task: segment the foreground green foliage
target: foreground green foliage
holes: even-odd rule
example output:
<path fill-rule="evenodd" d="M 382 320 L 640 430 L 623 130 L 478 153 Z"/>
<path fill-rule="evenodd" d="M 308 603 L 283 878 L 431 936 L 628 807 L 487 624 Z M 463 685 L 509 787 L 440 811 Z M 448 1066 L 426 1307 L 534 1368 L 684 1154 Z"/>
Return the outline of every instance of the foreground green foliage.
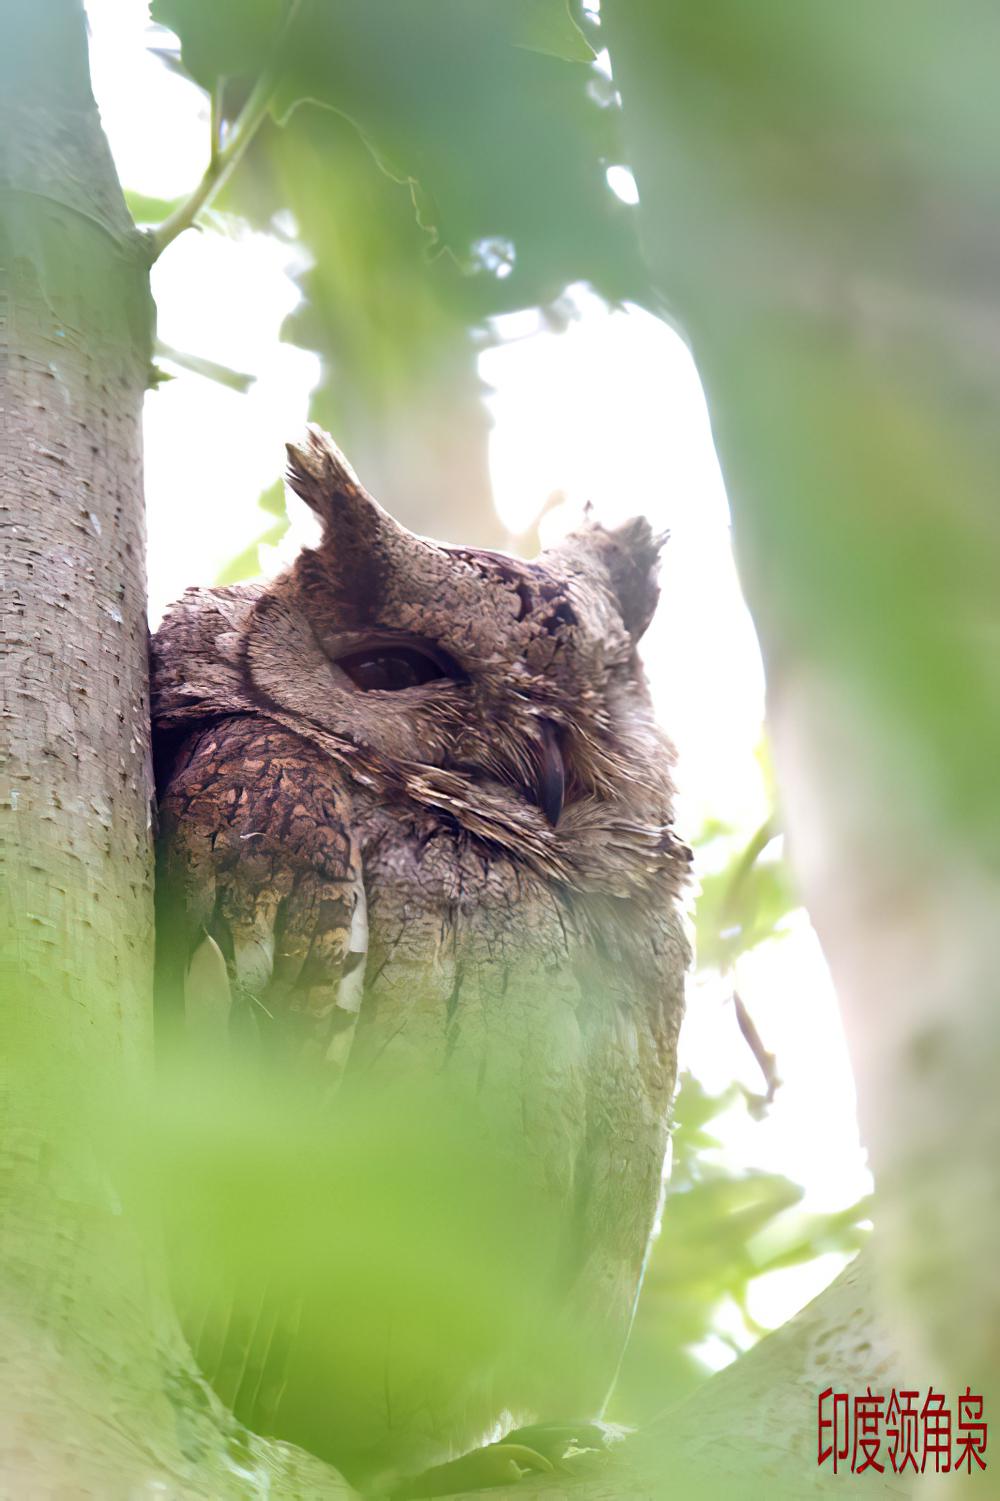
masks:
<path fill-rule="evenodd" d="M 980 0 L 949 10 L 892 0 L 868 16 L 774 0 L 755 7 L 607 0 L 601 25 L 550 0 L 500 6 L 164 0 L 157 14 L 180 33 L 183 66 L 211 93 L 216 161 L 240 141 L 248 154 L 220 200 L 225 210 L 267 227 L 275 216 L 315 257 L 288 333 L 328 359 L 315 414 L 339 431 L 382 493 L 411 496 L 410 522 L 447 529 L 459 505 L 464 535 L 491 534 L 475 356 L 497 312 L 538 305 L 558 324 L 565 286 L 583 278 L 605 295 L 678 310 L 696 344 L 741 530 L 744 568 L 786 733 L 812 727 L 812 822 L 835 880 L 814 880 L 810 900 L 848 895 L 877 866 L 869 912 L 834 910 L 834 952 L 879 1046 L 863 1091 L 900 1262 L 908 1271 L 912 1320 L 963 1381 L 995 1373 L 994 1197 L 995 1115 L 996 622 L 995 206 L 989 153 L 996 11 Z M 270 1127 L 244 1080 L 231 1097 L 216 1078 L 132 1103 L 96 1069 L 79 1084 L 97 1039 L 115 1076 L 122 1036 L 145 1035 L 141 997 L 83 985 L 88 948 L 70 884 L 35 880 L 47 867 L 21 833 L 31 881 L 61 917 L 28 914 L 32 943 L 72 928 L 82 953 L 67 990 L 9 992 L 6 1018 L 27 1018 L 8 1134 L 6 1312 L 72 1333 L 91 1395 L 107 1382 L 124 1401 L 107 1428 L 143 1457 L 180 1444 L 207 1484 L 206 1433 L 231 1433 L 191 1374 L 163 1390 L 162 1372 L 184 1369 L 165 1309 L 104 1163 L 117 1162 L 129 1205 L 174 1208 L 178 1242 L 210 1232 L 251 1278 L 267 1267 L 308 1288 L 302 1252 L 333 1230 L 293 1169 L 297 1158 L 355 1209 L 351 1238 L 336 1247 L 348 1280 L 366 1273 L 359 1247 L 376 1233 L 422 1237 L 427 1205 L 380 1155 L 379 1118 L 366 1174 L 312 1155 L 311 1125 L 291 1101 Z M 713 1328 L 722 1299 L 745 1309 L 748 1281 L 763 1269 L 856 1243 L 862 1206 L 819 1222 L 795 1215 L 796 1186 L 765 1175 L 728 1173 L 713 1155 L 711 1124 L 737 1097 L 686 1081 L 678 1104 L 674 1193 L 618 1402 L 633 1417 L 698 1379 L 689 1348 Z M 778 936 L 794 902 L 783 866 L 760 836 L 733 830 L 727 868 L 706 882 L 698 916 L 704 963 L 727 985 L 745 952 Z M 35 113 L 64 48 L 82 58 L 82 12 L 46 2 L 45 17 L 73 23 L 10 72 Z M 417 1256 L 411 1310 L 417 1321 L 455 1297 L 478 1339 L 492 1310 Z M 532 1213 L 500 1182 L 471 1206 L 515 1270 L 520 1245 L 509 1229 Z M 507 1271 L 458 1242 L 478 1285 L 494 1283 L 501 1317 L 546 1317 L 515 1306 Z M 104 826 L 112 794 L 83 807 L 57 802 L 60 845 Z M 40 1401 L 68 1389 L 49 1340 L 31 1348 Z M 604 168 L 627 158 L 644 195 L 636 213 L 609 194 Z M 9 227 L 47 198 L 4 165 Z M 864 953 L 896 921 L 902 935 L 880 988 Z M 589 57 L 607 34 L 625 107 Z M 60 276 L 68 272 L 80 204 L 67 198 Z M 364 1206 L 378 1181 L 395 1196 L 388 1222 Z M 231 575 L 252 570 L 261 518 L 247 517 L 248 550 Z M 53 719 L 52 766 L 66 769 L 66 721 Z M 18 455 L 26 476 L 55 455 L 35 442 Z M 24 297 L 24 266 L 52 271 L 32 249 L 16 260 L 15 294 Z M 50 298 L 39 321 L 45 338 L 66 335 Z M 306 1232 L 299 1246 L 282 1235 L 273 1207 Z M 134 204 L 153 222 L 185 206 Z M 229 1478 L 253 1447 L 234 1439 Z M 457 1179 L 429 1179 L 451 1204 Z M 285 523 L 267 500 L 270 540 Z M 105 1431 L 77 1454 L 101 1454 Z"/>
<path fill-rule="evenodd" d="M 593 16 L 571 13 L 562 0 L 523 0 L 509 7 L 419 6 L 389 0 L 301 6 L 274 0 L 206 7 L 183 0 L 155 0 L 153 16 L 180 36 L 181 56 L 165 51 L 168 65 L 183 68 L 212 96 L 218 148 L 239 133 L 263 99 L 264 119 L 219 201 L 226 210 L 266 229 L 280 210 L 312 260 L 285 336 L 324 354 L 324 374 L 313 415 L 336 431 L 370 481 L 412 525 L 491 541 L 496 535 L 485 464 L 486 428 L 475 362 L 500 313 L 538 305 L 558 327 L 567 286 L 585 280 L 612 303 L 626 298 L 656 308 L 658 295 L 638 249 L 635 210 L 618 201 L 606 182 L 606 167 L 622 159 L 620 104 L 611 82 L 593 63 L 603 39 Z M 639 1319 L 619 1389 L 618 1416 L 635 1421 L 705 1376 L 693 1349 L 716 1330 L 720 1307 L 736 1305 L 749 1340 L 758 1332 L 745 1313 L 748 1283 L 784 1262 L 857 1247 L 862 1207 L 814 1219 L 795 1213 L 800 1187 L 774 1175 L 736 1172 L 721 1165 L 710 1130 L 712 1118 L 739 1103 L 760 1109 L 735 1088 L 713 1098 L 688 1076 L 678 1098 L 670 1207 L 652 1257 Z M 768 827 L 763 838 L 738 830 L 706 830 L 730 852 L 727 864 L 704 880 L 697 915 L 699 965 L 722 986 L 731 984 L 741 952 L 776 940 L 797 899 Z M 262 533 L 248 508 L 246 545 L 218 581 L 255 576 L 258 544 L 278 541 L 286 525 L 277 485 L 259 503 L 273 520 Z M 766 1254 L 749 1250 L 751 1239 L 767 1225 L 779 1227 Z M 158 205 L 136 205 L 153 219 Z"/>
<path fill-rule="evenodd" d="M 313 264 L 300 278 L 305 300 L 289 321 L 288 337 L 324 355 L 324 377 L 312 414 L 336 434 L 367 481 L 416 530 L 457 528 L 468 542 L 498 540 L 484 456 L 487 425 L 475 363 L 492 316 L 535 305 L 557 312 L 566 285 L 585 280 L 610 299 L 648 300 L 649 284 L 634 235 L 634 214 L 608 188 L 604 168 L 622 158 L 612 88 L 594 69 L 592 48 L 562 0 L 522 0 L 506 6 L 469 5 L 460 0 L 426 6 L 391 0 L 354 0 L 336 4 L 234 3 L 209 7 L 187 0 L 156 0 L 153 17 L 178 31 L 182 45 L 180 64 L 215 98 L 220 127 L 240 130 L 241 113 L 261 74 L 272 81 L 268 115 L 218 204 L 265 229 L 280 210 L 290 215 Z"/>

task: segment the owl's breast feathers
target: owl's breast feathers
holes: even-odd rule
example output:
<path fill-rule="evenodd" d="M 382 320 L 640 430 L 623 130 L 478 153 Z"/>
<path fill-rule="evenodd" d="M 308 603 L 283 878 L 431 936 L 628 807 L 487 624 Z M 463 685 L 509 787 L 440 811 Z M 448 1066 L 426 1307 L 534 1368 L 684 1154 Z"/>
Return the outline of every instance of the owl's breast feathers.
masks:
<path fill-rule="evenodd" d="M 337 770 L 314 747 L 281 727 L 251 716 L 225 718 L 192 734 L 177 751 L 161 796 L 158 885 L 158 988 L 169 1003 L 183 1002 L 189 1027 L 229 1026 L 242 1010 L 243 1019 L 277 1045 L 325 1062 L 341 1061 L 360 1002 L 367 945 L 366 903 L 349 793 Z"/>

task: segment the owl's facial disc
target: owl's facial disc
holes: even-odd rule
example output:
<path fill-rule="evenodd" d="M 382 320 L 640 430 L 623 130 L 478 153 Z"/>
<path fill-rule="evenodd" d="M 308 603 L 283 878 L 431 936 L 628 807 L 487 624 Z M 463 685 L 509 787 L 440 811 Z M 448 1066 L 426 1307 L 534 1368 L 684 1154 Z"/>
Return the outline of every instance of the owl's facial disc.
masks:
<path fill-rule="evenodd" d="M 414 768 L 432 768 L 466 781 L 462 805 L 474 810 L 479 792 L 497 802 L 514 792 L 538 810 L 539 818 L 569 837 L 579 820 L 564 813 L 564 805 L 620 797 L 634 804 L 649 781 L 647 766 L 660 749 L 636 647 L 657 603 L 656 567 L 661 541 L 641 518 L 609 530 L 590 521 L 530 562 L 488 550 L 445 545 L 411 532 L 376 504 L 328 436 L 312 427 L 303 442 L 289 449 L 291 487 L 316 511 L 324 529 L 319 546 L 304 551 L 290 572 L 284 594 L 274 593 L 276 615 L 253 655 L 254 679 L 271 699 L 376 756 L 380 776 L 401 768 L 406 786 L 422 784 Z"/>
<path fill-rule="evenodd" d="M 438 644 L 427 639 L 388 631 L 344 632 L 325 638 L 324 647 L 333 666 L 347 679 L 354 689 L 365 695 L 391 693 L 407 696 L 407 690 L 424 688 L 439 682 L 454 683 L 467 681 L 466 675 L 450 655 Z M 557 726 L 546 717 L 536 720 L 537 736 L 531 748 L 532 775 L 523 790 L 530 801 L 534 802 L 552 827 L 557 826 L 562 813 L 566 792 L 566 769 Z"/>

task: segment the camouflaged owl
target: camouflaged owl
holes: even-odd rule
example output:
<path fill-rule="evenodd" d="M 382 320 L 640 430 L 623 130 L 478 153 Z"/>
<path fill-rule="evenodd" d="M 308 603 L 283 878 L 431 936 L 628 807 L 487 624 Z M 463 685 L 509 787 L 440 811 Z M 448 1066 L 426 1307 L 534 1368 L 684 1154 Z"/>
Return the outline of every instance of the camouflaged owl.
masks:
<path fill-rule="evenodd" d="M 657 604 L 657 541 L 641 518 L 611 530 L 589 523 L 532 561 L 428 540 L 401 527 L 365 491 L 329 437 L 315 428 L 290 450 L 289 483 L 319 517 L 323 536 L 274 582 L 191 589 L 169 611 L 153 643 L 153 706 L 159 795 L 158 952 L 160 1004 L 196 1010 L 205 973 L 216 976 L 212 1016 L 188 1019 L 223 1036 L 242 1028 L 303 1071 L 304 1087 L 404 1089 L 416 1079 L 460 1097 L 551 1212 L 552 1234 L 530 1262 L 524 1293 L 554 1309 L 567 1338 L 537 1347 L 509 1322 L 475 1341 L 445 1327 L 434 1340 L 393 1339 L 383 1314 L 407 1245 L 379 1249 L 386 1269 L 351 1306 L 366 1330 L 363 1359 L 300 1316 L 277 1384 L 259 1378 L 268 1354 L 254 1358 L 255 1387 L 226 1393 L 244 1420 L 327 1456 L 360 1485 L 414 1495 L 434 1490 L 404 1478 L 450 1462 L 522 1424 L 574 1424 L 600 1416 L 628 1334 L 662 1188 L 687 949 L 678 901 L 691 856 L 672 831 L 671 746 L 655 722 L 636 646 Z M 543 1448 L 538 1427 L 509 1450 L 519 1458 Z"/>

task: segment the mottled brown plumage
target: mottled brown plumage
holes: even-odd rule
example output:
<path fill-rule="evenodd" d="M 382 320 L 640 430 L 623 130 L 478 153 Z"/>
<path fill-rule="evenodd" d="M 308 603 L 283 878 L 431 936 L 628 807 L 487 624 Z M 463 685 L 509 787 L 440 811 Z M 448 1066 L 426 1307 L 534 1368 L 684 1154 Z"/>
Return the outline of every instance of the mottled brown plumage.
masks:
<path fill-rule="evenodd" d="M 375 505 L 327 437 L 312 428 L 303 446 L 290 449 L 290 483 L 322 520 L 323 538 L 273 584 L 190 590 L 169 612 L 154 642 L 154 713 L 161 794 L 159 975 L 168 1003 L 205 964 L 228 978 L 222 1030 L 245 1023 L 325 1083 L 372 1080 L 389 1089 L 418 1077 L 467 1093 L 557 1215 L 560 1241 L 543 1273 L 567 1332 L 560 1370 L 498 1334 L 490 1361 L 464 1364 L 464 1350 L 427 1350 L 423 1369 L 396 1369 L 388 1349 L 366 1369 L 339 1370 L 336 1350 L 311 1351 L 326 1377 L 297 1392 L 293 1360 L 286 1395 L 264 1421 L 362 1475 L 408 1472 L 461 1453 L 511 1421 L 599 1414 L 625 1341 L 661 1189 L 687 950 L 676 902 L 690 857 L 672 831 L 671 747 L 654 721 L 635 645 L 655 609 L 657 542 L 640 519 L 611 532 L 590 524 L 532 562 L 416 538 Z M 387 1384 L 422 1392 L 419 1412 L 387 1402 Z M 382 1339 L 378 1307 L 371 1309 L 372 1343 Z"/>

